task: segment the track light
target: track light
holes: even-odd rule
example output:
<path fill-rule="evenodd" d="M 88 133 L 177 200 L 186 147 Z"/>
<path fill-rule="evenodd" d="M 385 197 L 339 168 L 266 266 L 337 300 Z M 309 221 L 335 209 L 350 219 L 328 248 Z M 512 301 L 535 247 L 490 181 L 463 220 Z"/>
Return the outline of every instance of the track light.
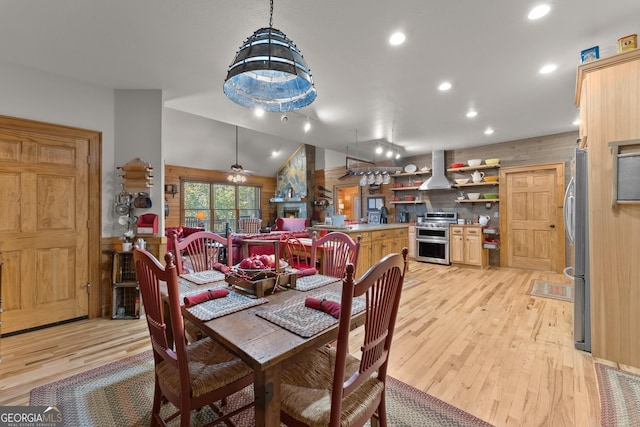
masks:
<path fill-rule="evenodd" d="M 375 153 L 378 154 L 382 154 L 383 150 L 382 146 L 379 143 L 378 146 L 376 148 Z"/>

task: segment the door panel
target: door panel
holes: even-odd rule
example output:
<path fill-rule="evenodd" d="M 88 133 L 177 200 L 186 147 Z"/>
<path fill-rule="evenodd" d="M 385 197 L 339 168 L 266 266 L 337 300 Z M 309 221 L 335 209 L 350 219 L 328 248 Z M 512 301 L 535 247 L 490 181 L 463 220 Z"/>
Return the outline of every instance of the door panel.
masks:
<path fill-rule="evenodd" d="M 3 201 L 0 222 L 0 238 L 4 259 L 3 272 L 3 333 L 16 331 L 88 315 L 88 295 L 85 286 L 89 281 L 88 226 L 89 206 L 89 142 L 76 138 L 1 129 L 0 134 L 0 196 Z"/>
<path fill-rule="evenodd" d="M 504 211 L 501 215 L 501 226 L 506 232 L 502 238 L 507 240 L 503 247 L 501 264 L 506 266 L 560 272 L 564 263 L 564 234 L 561 213 L 562 204 L 560 200 L 563 193 L 564 168 L 563 164 L 555 164 L 516 168 L 504 168 L 501 172 L 501 182 L 505 183 L 500 187 L 502 207 Z"/>

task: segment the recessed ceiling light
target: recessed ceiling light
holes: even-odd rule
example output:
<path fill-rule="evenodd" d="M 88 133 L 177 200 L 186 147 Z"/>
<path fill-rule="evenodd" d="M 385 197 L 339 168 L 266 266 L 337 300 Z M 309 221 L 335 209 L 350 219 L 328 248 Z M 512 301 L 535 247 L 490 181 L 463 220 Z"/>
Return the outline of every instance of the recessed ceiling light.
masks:
<path fill-rule="evenodd" d="M 477 111 L 473 110 L 469 110 L 466 114 L 466 117 L 471 118 L 476 117 L 478 115 Z"/>
<path fill-rule="evenodd" d="M 265 114 L 265 110 L 261 107 L 257 107 L 254 109 L 254 113 L 256 117 L 261 117 Z"/>
<path fill-rule="evenodd" d="M 438 88 L 441 91 L 446 91 L 452 88 L 452 84 L 449 82 L 444 82 L 440 84 Z"/>
<path fill-rule="evenodd" d="M 528 19 L 533 20 L 535 20 L 543 17 L 547 14 L 548 14 L 550 10 L 550 6 L 546 4 L 543 4 L 536 6 L 532 9 L 530 11 L 528 15 Z"/>
<path fill-rule="evenodd" d="M 548 64 L 544 66 L 539 70 L 539 73 L 544 74 L 548 74 L 553 72 L 557 69 L 557 65 L 553 64 Z"/>
<path fill-rule="evenodd" d="M 309 120 L 307 119 L 304 124 L 303 128 L 305 133 L 309 131 L 311 128 L 311 124 Z"/>
<path fill-rule="evenodd" d="M 275 150 L 273 150 L 271 154 L 273 158 L 274 157 L 277 157 L 279 155 L 279 151 Z"/>
<path fill-rule="evenodd" d="M 485 135 L 490 135 L 494 133 L 494 131 L 491 127 L 487 128 L 484 132 Z"/>
<path fill-rule="evenodd" d="M 575 125 L 580 125 L 581 122 L 579 118 L 575 120 L 574 120 L 572 124 Z"/>
<path fill-rule="evenodd" d="M 405 40 L 406 38 L 404 34 L 400 32 L 395 32 L 397 33 L 392 34 L 389 39 L 389 43 L 392 45 L 398 45 L 402 44 Z"/>

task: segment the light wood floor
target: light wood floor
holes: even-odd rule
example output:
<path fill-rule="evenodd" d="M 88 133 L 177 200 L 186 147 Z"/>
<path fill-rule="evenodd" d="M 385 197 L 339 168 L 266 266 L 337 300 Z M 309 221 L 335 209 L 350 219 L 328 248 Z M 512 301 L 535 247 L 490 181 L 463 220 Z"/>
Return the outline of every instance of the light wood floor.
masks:
<path fill-rule="evenodd" d="M 593 357 L 574 348 L 572 338 L 572 304 L 545 298 L 531 297 L 526 293 L 533 278 L 562 282 L 567 281 L 560 275 L 505 268 L 475 269 L 412 262 L 405 284 L 391 355 L 390 375 L 497 426 L 599 426 L 600 409 Z M 124 320 L 94 319 L 0 339 L 0 405 L 27 405 L 32 388 L 150 349 L 145 320 Z"/>

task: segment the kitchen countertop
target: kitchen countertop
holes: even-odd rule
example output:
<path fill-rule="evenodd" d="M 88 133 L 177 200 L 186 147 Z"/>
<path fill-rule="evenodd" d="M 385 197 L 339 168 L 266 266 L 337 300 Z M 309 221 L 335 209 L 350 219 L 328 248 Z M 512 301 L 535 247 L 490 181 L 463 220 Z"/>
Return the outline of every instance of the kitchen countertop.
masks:
<path fill-rule="evenodd" d="M 323 231 L 321 230 L 335 231 L 359 232 L 393 229 L 406 228 L 411 224 L 407 223 L 390 223 L 386 224 L 356 224 L 346 225 L 341 227 L 329 225 L 325 225 L 319 224 L 307 228 L 311 231 Z"/>

